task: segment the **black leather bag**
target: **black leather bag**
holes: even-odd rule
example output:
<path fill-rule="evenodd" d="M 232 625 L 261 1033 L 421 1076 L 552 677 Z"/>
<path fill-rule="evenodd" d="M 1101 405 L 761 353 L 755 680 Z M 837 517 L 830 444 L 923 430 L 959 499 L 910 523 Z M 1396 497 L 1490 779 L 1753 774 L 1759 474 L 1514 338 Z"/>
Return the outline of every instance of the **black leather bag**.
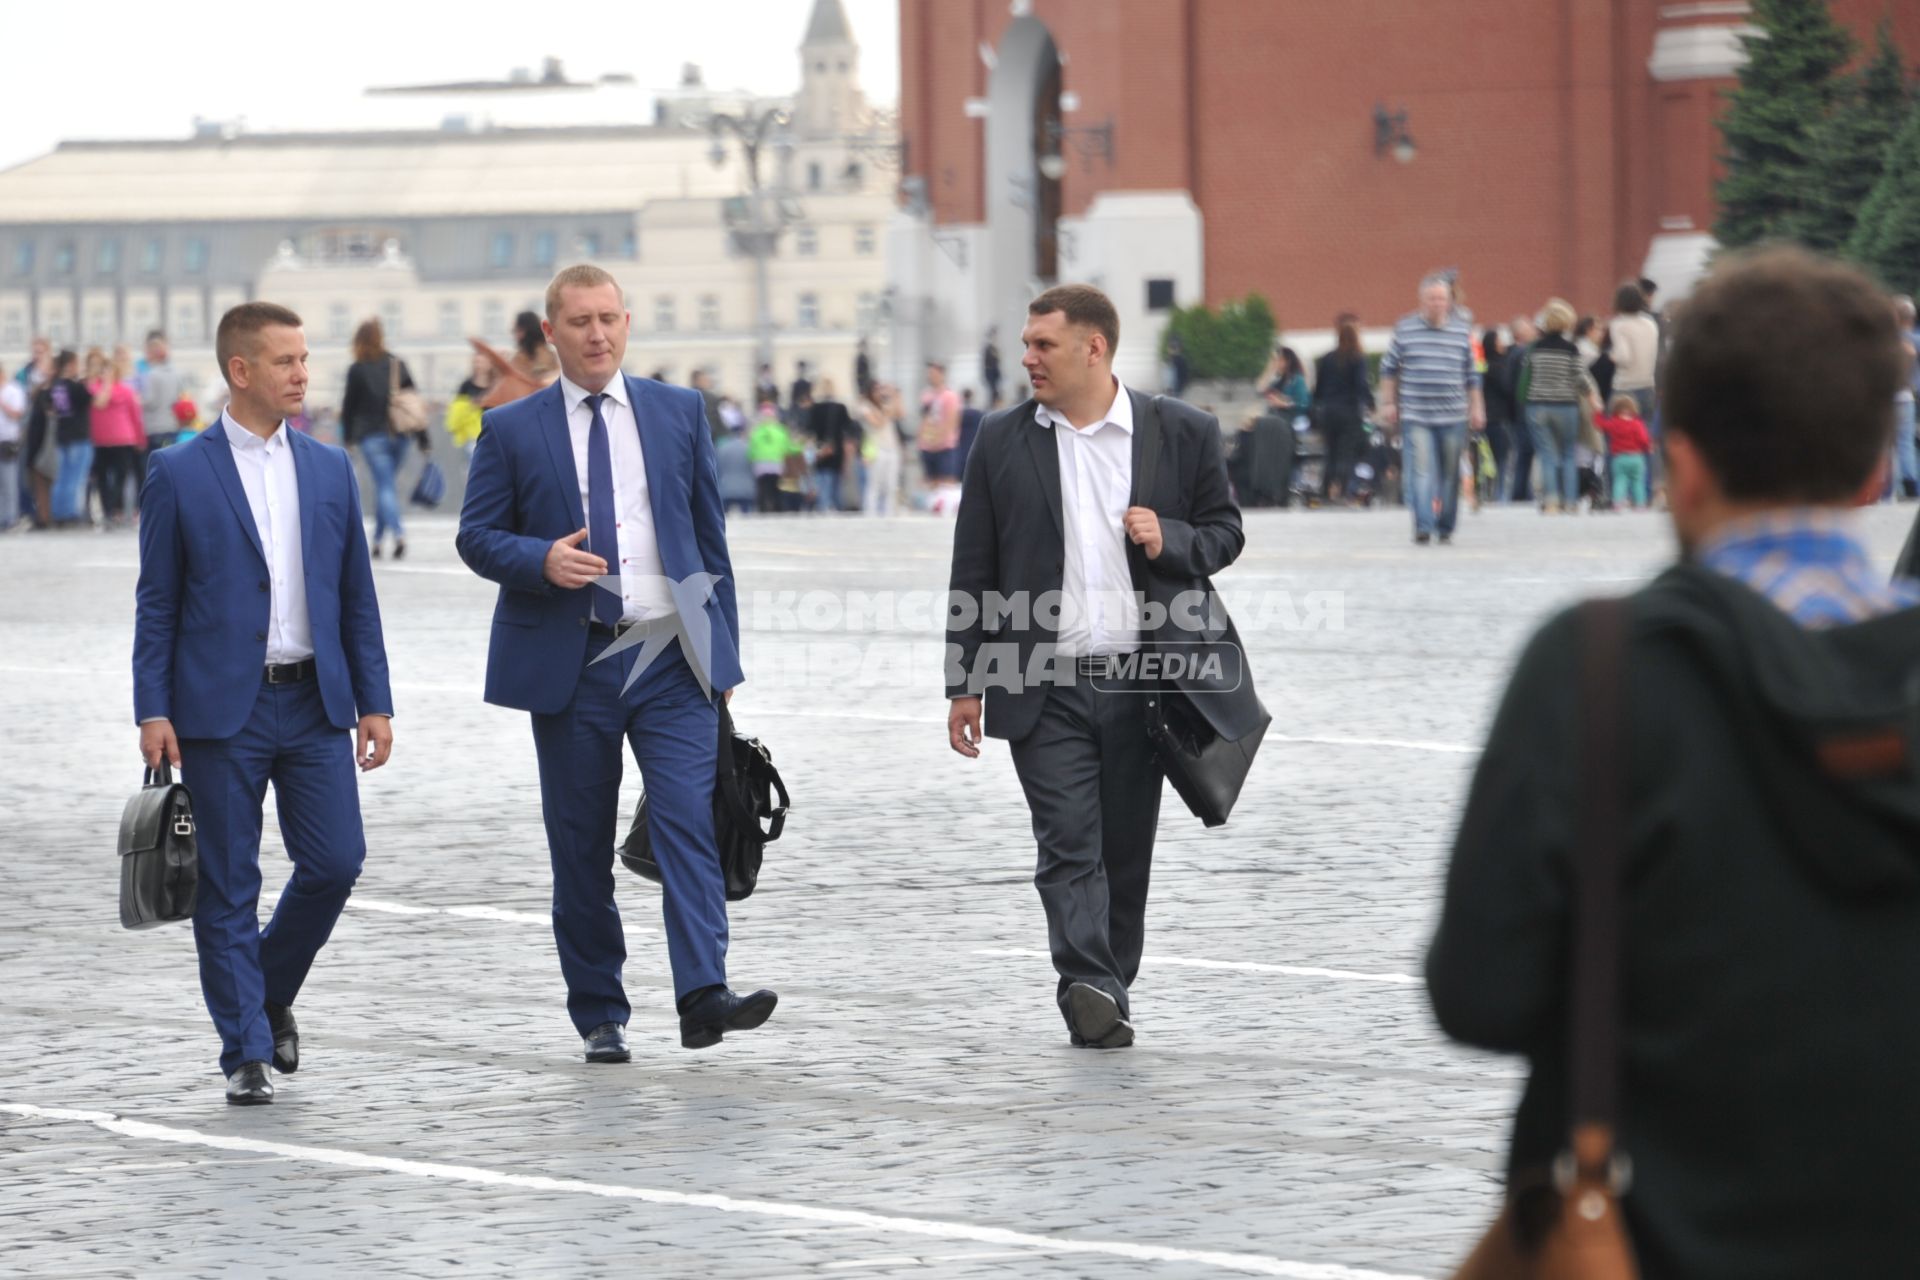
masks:
<path fill-rule="evenodd" d="M 173 780 L 170 765 L 163 759 L 157 771 L 148 768 L 144 787 L 126 804 L 119 832 L 121 924 L 128 929 L 141 929 L 192 918 L 197 896 L 197 840 L 189 788 Z"/>
<path fill-rule="evenodd" d="M 718 708 L 719 744 L 713 802 L 714 823 L 727 901 L 741 901 L 753 893 L 762 864 L 765 846 L 779 839 L 791 799 L 772 761 L 770 750 L 758 740 L 738 733 L 723 702 Z M 655 883 L 662 879 L 651 848 L 647 796 L 642 793 L 631 828 L 619 851 L 620 860 L 633 872 Z"/>
<path fill-rule="evenodd" d="M 1147 710 L 1147 730 L 1161 768 L 1190 811 L 1209 828 L 1225 824 L 1241 791 L 1253 760 L 1272 719 L 1262 706 L 1258 725 L 1239 740 L 1224 739 L 1196 709 L 1188 694 L 1163 686 L 1150 694 Z M 1145 461 L 1135 489 L 1135 503 L 1144 504 L 1152 493 L 1158 458 L 1157 446 L 1144 451 Z M 1129 541 L 1128 552 L 1142 582 L 1146 581 L 1151 571 L 1141 548 Z M 1156 413 L 1161 399 L 1157 396 L 1154 402 Z"/>
<path fill-rule="evenodd" d="M 1221 736 L 1194 708 L 1189 697 L 1173 689 L 1156 690 L 1148 700 L 1148 733 L 1163 771 L 1191 812 L 1210 828 L 1226 823 L 1272 718 L 1263 708 L 1258 725 L 1240 740 L 1230 740 Z"/>

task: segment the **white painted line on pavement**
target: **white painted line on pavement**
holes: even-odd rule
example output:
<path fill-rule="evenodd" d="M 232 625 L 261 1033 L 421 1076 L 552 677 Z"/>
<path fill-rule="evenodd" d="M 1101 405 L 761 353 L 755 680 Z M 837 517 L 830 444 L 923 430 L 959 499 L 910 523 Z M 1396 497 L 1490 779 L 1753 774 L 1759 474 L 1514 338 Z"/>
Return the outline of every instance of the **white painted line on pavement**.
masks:
<path fill-rule="evenodd" d="M 228 1133 L 211 1133 L 119 1117 L 109 1113 L 0 1102 L 0 1113 L 28 1119 L 83 1123 L 123 1137 L 188 1146 L 278 1156 L 309 1163 L 434 1180 L 572 1194 L 794 1221 L 844 1224 L 897 1235 L 1016 1247 L 1059 1255 L 1086 1255 L 1159 1263 L 1200 1265 L 1241 1273 L 1285 1277 L 1289 1280 L 1423 1280 L 1419 1277 L 1350 1268 L 1341 1265 L 1297 1262 L 1259 1255 L 1135 1243 L 1046 1236 L 1002 1228 L 767 1200 L 742 1199 L 714 1193 L 694 1193 L 520 1173 L 250 1138 Z"/>
<path fill-rule="evenodd" d="M 348 906 L 378 913 L 405 916 L 421 916 L 440 915 L 459 918 L 547 926 L 551 925 L 551 914 L 514 910 L 484 905 L 460 905 L 445 907 L 430 907 L 356 896 L 348 898 Z M 624 922 L 624 928 L 630 933 L 653 932 L 648 927 Z"/>
<path fill-rule="evenodd" d="M 1476 745 L 1429 741 L 1386 739 L 1369 739 L 1282 735 L 1269 733 L 1263 741 L 1303 744 L 1356 747 L 1371 747 L 1457 754 L 1478 754 L 1482 749 Z"/>
<path fill-rule="evenodd" d="M 1249 962 L 1222 961 L 1156 956 L 1146 956 L 1142 963 L 1147 966 L 1165 966 L 1241 972 L 1278 974 L 1288 976 L 1359 981 L 1398 985 L 1419 985 L 1424 980 L 1413 975 L 1393 973 L 1369 973 L 1318 967 L 1280 965 Z M 1050 953 L 1042 951 L 1016 950 L 977 950 L 972 954 L 983 957 L 1050 960 Z"/>

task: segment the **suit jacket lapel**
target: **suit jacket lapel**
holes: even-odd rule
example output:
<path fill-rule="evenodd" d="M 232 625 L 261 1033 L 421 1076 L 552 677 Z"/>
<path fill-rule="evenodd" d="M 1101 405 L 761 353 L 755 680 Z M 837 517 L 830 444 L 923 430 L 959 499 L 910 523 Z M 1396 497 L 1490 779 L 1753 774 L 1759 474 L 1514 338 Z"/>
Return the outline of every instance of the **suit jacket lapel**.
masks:
<path fill-rule="evenodd" d="M 1064 539 L 1064 526 L 1058 446 L 1052 433 L 1060 427 L 1048 427 L 1039 423 L 1035 406 L 1030 405 L 1026 411 L 1021 427 L 1034 463 L 1041 490 L 1057 533 Z"/>
<path fill-rule="evenodd" d="M 1135 428 L 1132 440 L 1132 464 L 1130 506 L 1152 506 L 1152 491 L 1157 485 L 1162 436 L 1159 415 L 1153 398 L 1136 391 L 1129 390 L 1133 411 Z"/>
<path fill-rule="evenodd" d="M 573 527 L 577 530 L 586 526 L 586 518 L 581 504 L 578 470 L 575 462 L 563 391 L 557 380 L 540 394 L 543 398 L 538 411 L 542 429 L 541 433 L 546 443 Z"/>
<path fill-rule="evenodd" d="M 664 482 L 663 470 L 665 466 L 663 433 L 657 429 L 650 431 L 647 424 L 655 407 L 652 385 L 640 379 L 624 376 L 636 432 L 641 440 L 643 465 L 649 490 L 649 503 L 653 511 L 656 541 L 660 540 L 664 528 L 658 504 L 662 495 L 671 491 Z"/>
<path fill-rule="evenodd" d="M 206 457 L 249 542 L 264 565 L 266 560 L 262 541 L 232 454 L 232 444 L 227 440 L 223 414 L 202 433 L 207 440 Z"/>

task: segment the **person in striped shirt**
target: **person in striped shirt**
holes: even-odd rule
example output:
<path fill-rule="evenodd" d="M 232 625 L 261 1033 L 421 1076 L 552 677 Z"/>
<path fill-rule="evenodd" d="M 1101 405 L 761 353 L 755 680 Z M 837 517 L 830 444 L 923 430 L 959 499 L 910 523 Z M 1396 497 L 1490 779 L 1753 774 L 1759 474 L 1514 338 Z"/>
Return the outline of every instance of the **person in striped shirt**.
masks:
<path fill-rule="evenodd" d="M 1484 431 L 1486 420 L 1481 373 L 1476 359 L 1471 321 L 1455 307 L 1451 282 L 1442 274 L 1431 274 L 1420 282 L 1419 309 L 1400 320 L 1380 368 L 1379 418 L 1383 425 L 1401 431 L 1408 503 L 1413 512 L 1415 544 L 1428 545 L 1436 534 L 1442 544 L 1450 543 L 1458 515 L 1461 455 L 1469 428 Z"/>

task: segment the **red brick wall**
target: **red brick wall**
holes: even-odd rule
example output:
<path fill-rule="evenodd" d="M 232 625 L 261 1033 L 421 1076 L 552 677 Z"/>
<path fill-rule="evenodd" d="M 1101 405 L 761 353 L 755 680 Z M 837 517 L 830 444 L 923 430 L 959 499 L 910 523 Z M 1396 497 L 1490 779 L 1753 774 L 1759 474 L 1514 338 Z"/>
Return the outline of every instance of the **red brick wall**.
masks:
<path fill-rule="evenodd" d="M 1459 265 L 1470 303 L 1488 321 L 1533 309 L 1555 292 L 1592 311 L 1605 308 L 1615 282 L 1636 272 L 1662 217 L 1689 215 L 1702 230 L 1711 224 L 1711 172 L 1720 141 L 1710 122 L 1720 85 L 1655 84 L 1647 71 L 1663 0 L 1344 0 L 1338 5 L 1279 4 L 1269 0 L 1034 0 L 1032 14 L 1048 26 L 1066 60 L 1063 87 L 1081 99 L 1070 126 L 1114 122 L 1116 162 L 1084 158 L 1069 146 L 1063 208 L 1080 214 L 1100 190 L 1190 189 L 1205 215 L 1207 294 L 1215 302 L 1256 289 L 1269 296 L 1284 327 L 1324 328 L 1345 308 L 1378 325 L 1411 308 L 1417 278 L 1433 266 Z M 940 221 L 981 222 L 983 122 L 963 115 L 964 100 L 988 92 L 979 45 L 996 45 L 1012 19 L 1006 0 L 902 0 L 902 115 L 912 171 L 927 175 Z M 1406 109 L 1419 156 L 1410 166 L 1373 154 L 1374 104 Z M 1830 0 L 1865 42 L 1891 0 Z M 1892 0 L 1903 46 L 1920 55 L 1920 1 Z"/>

